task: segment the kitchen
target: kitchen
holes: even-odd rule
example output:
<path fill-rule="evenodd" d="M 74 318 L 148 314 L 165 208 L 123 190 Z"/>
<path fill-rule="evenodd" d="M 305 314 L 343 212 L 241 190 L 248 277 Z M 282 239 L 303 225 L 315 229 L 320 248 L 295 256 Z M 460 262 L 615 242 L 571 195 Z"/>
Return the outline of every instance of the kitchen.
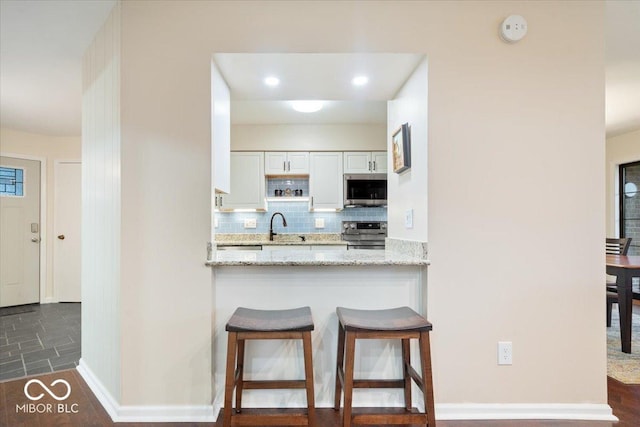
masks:
<path fill-rule="evenodd" d="M 240 246 L 264 242 L 272 214 L 282 212 L 289 224 L 270 245 L 280 242 L 304 244 L 326 240 L 344 242 L 351 240 L 350 247 L 366 247 L 353 241 L 374 240 L 372 247 L 383 248 L 387 225 L 387 182 L 389 136 L 387 129 L 396 124 L 387 123 L 387 101 L 392 100 L 402 85 L 425 57 L 417 54 L 215 54 L 213 62 L 213 137 L 214 153 L 218 146 L 229 147 L 230 154 L 216 152 L 214 170 L 230 171 L 230 178 L 214 176 L 214 223 L 215 241 L 221 249 L 229 249 L 240 241 Z M 323 109 L 313 112 L 298 112 L 288 106 L 290 99 L 323 99 Z M 279 82 L 274 88 L 261 81 L 269 77 Z M 324 75 L 336 75 L 334 79 L 325 79 Z M 366 227 L 365 237 L 357 236 Z M 363 82 L 350 82 L 359 76 Z M 410 170 L 403 175 L 411 176 Z"/>
<path fill-rule="evenodd" d="M 426 97 L 426 60 L 423 55 L 405 54 L 217 54 L 213 58 L 221 73 L 213 72 L 213 145 L 229 136 L 229 194 L 216 190 L 213 195 L 215 244 L 207 264 L 212 266 L 215 308 L 214 371 L 215 411 L 222 403 L 226 347 L 224 325 L 237 306 L 270 309 L 310 306 L 314 316 L 313 349 L 315 362 L 316 406 L 332 406 L 337 327 L 334 310 L 339 305 L 371 309 L 406 305 L 426 315 L 427 275 L 426 241 L 416 232 L 411 239 L 388 238 L 388 205 L 407 205 L 402 228 L 412 233 L 414 215 L 423 215 L 421 196 L 402 201 L 398 193 L 421 173 L 410 168 L 395 174 L 387 154 L 393 132 L 410 120 L 414 155 L 425 149 Z M 333 99 L 340 94 L 351 93 L 354 99 L 325 101 L 328 119 L 311 113 L 299 113 L 292 118 L 282 100 L 266 101 L 236 100 L 243 93 L 264 93 L 264 88 L 254 88 L 254 92 L 235 88 L 237 76 L 250 75 L 259 82 L 265 75 L 255 70 L 282 68 L 281 62 L 292 67 L 279 75 L 321 79 L 325 73 L 351 85 L 352 76 L 366 72 L 372 87 L 333 88 L 320 95 L 282 77 L 281 86 L 295 86 L 304 93 L 297 95 L 286 92 L 278 97 Z M 260 354 L 246 374 L 260 378 L 295 377 L 301 375 L 296 346 L 260 342 L 247 349 L 247 360 Z M 357 361 L 357 369 L 370 369 L 380 363 L 379 353 L 387 354 L 382 376 L 398 375 L 400 346 L 374 342 L 365 344 L 366 356 Z M 262 407 L 304 404 L 303 396 L 289 389 L 265 394 L 253 392 L 242 398 L 246 405 Z M 356 401 L 360 405 L 380 404 L 379 392 L 362 392 Z M 402 404 L 402 391 L 385 391 L 385 403 Z M 229 81 L 229 105 L 219 100 L 220 86 Z M 275 114 L 266 108 L 275 108 L 279 120 L 296 123 L 264 123 Z M 221 115 L 230 120 L 230 132 L 221 132 Z M 242 62 L 251 72 L 236 68 Z"/>

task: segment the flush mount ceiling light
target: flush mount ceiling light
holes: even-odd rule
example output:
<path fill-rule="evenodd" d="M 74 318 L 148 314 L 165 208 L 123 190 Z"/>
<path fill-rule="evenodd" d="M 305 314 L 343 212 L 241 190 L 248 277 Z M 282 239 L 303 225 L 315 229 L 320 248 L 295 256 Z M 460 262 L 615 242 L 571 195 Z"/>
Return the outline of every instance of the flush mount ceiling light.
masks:
<path fill-rule="evenodd" d="M 290 104 L 292 108 L 296 111 L 306 113 L 311 113 L 319 111 L 323 106 L 323 101 L 315 100 L 298 100 L 296 101 L 291 101 Z"/>
<path fill-rule="evenodd" d="M 352 80 L 352 84 L 355 86 L 363 86 L 367 84 L 369 80 L 367 76 L 361 75 L 357 76 L 355 76 Z"/>
<path fill-rule="evenodd" d="M 264 84 L 271 87 L 274 87 L 279 85 L 280 81 L 277 77 L 273 76 L 269 76 L 264 79 Z"/>

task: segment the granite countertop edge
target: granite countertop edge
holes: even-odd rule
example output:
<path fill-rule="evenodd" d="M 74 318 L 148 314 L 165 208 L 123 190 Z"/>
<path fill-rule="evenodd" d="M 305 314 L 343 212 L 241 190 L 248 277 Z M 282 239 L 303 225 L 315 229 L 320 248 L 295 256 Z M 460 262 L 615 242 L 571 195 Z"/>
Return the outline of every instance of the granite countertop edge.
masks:
<path fill-rule="evenodd" d="M 207 261 L 206 265 L 210 267 L 239 266 L 427 266 L 430 264 L 428 260 L 404 261 L 383 260 L 375 261 L 369 261 L 365 260 L 357 261 L 315 261 L 311 260 L 307 261 L 303 260 L 294 261 L 290 260 L 282 261 L 263 261 L 241 260 L 220 260 L 218 261 Z"/>
<path fill-rule="evenodd" d="M 409 256 L 382 251 L 331 251 L 325 252 L 321 250 L 303 251 L 292 250 L 288 251 L 265 252 L 261 251 L 229 251 L 217 252 L 214 259 L 206 261 L 206 265 L 211 267 L 228 266 L 377 266 L 426 266 L 430 264 L 428 259 Z"/>

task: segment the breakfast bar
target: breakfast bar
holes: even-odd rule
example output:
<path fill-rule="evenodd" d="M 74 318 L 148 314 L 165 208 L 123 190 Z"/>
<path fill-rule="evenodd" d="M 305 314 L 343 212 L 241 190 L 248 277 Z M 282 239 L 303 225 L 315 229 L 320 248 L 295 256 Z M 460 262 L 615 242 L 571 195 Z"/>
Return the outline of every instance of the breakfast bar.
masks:
<path fill-rule="evenodd" d="M 338 324 L 335 308 L 339 306 L 361 309 L 377 309 L 407 306 L 426 316 L 427 257 L 421 243 L 411 241 L 412 245 L 390 243 L 387 250 L 299 250 L 293 249 L 269 250 L 215 251 L 207 264 L 212 267 L 214 294 L 214 406 L 217 411 L 222 406 L 224 393 L 226 345 L 225 324 L 238 307 L 273 310 L 307 306 L 311 308 L 314 324 L 312 341 L 316 407 L 333 407 Z M 247 346 L 245 375 L 255 380 L 268 380 L 277 378 L 300 379 L 305 375 L 301 344 L 289 341 L 270 340 L 252 342 Z M 355 372 L 373 373 L 380 378 L 401 378 L 402 374 L 400 343 L 374 340 L 357 344 Z M 243 407 L 304 407 L 306 403 L 304 390 L 248 390 L 243 397 Z M 360 390 L 354 394 L 354 405 L 365 406 L 387 405 L 403 406 L 402 390 L 380 390 Z M 412 354 L 417 352 L 417 348 L 412 348 Z"/>

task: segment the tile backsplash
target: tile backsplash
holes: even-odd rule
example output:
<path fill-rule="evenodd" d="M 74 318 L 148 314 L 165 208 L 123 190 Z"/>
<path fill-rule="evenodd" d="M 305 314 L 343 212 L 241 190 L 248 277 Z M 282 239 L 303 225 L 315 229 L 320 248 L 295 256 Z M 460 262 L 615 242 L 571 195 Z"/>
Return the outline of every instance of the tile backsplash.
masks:
<path fill-rule="evenodd" d="M 285 216 L 288 225 L 285 229 L 282 225 L 282 218 L 278 217 L 274 219 L 274 231 L 281 233 L 341 233 L 341 221 L 387 221 L 387 208 L 383 207 L 359 208 L 350 208 L 337 212 L 309 212 L 307 200 L 292 201 L 268 201 L 268 212 L 215 212 L 217 222 L 216 233 L 268 233 L 270 220 L 273 213 L 280 212 Z M 244 219 L 256 219 L 256 228 L 244 228 Z M 324 228 L 315 228 L 315 221 L 318 217 L 324 219 Z"/>

